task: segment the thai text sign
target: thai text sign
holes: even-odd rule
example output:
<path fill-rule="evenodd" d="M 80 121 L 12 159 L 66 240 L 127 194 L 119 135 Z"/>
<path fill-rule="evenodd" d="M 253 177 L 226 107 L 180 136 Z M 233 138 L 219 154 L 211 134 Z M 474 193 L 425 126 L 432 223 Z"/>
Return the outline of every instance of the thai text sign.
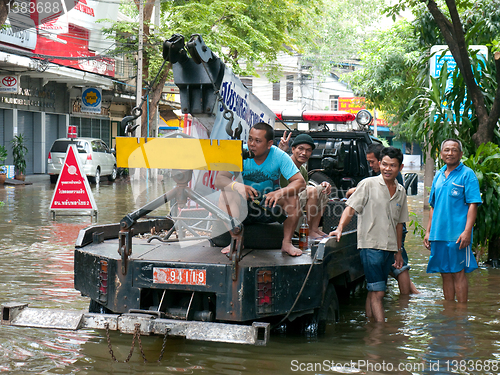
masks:
<path fill-rule="evenodd" d="M 97 211 L 97 207 L 95 202 L 89 185 L 86 177 L 82 172 L 77 150 L 75 145 L 69 145 L 64 162 L 63 168 L 57 182 L 50 206 L 50 210 L 90 210 Z"/>

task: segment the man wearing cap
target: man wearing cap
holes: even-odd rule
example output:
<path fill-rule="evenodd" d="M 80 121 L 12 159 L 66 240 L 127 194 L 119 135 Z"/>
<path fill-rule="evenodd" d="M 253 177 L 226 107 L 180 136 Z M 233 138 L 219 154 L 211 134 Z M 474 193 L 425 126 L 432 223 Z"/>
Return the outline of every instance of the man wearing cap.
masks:
<path fill-rule="evenodd" d="M 319 229 L 320 220 L 326 207 L 331 190 L 331 184 L 325 181 L 319 185 L 315 186 L 309 186 L 299 194 L 300 207 L 303 213 L 305 211 L 309 228 L 309 234 L 310 238 L 318 238 L 327 235 Z M 315 147 L 314 141 L 310 135 L 306 134 L 299 134 L 294 140 L 292 144 L 292 150 L 291 159 L 299 170 L 307 184 L 308 180 L 308 174 L 305 165 L 308 161 Z M 278 147 L 284 151 L 288 150 L 291 133 L 287 136 L 285 131 Z M 288 182 L 282 175 L 280 178 L 280 185 L 282 188 L 288 186 Z"/>

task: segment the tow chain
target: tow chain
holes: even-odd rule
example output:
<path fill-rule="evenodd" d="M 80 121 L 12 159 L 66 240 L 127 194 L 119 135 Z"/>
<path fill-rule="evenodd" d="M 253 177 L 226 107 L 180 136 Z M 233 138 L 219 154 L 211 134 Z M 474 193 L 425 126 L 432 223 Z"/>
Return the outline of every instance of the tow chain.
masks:
<path fill-rule="evenodd" d="M 131 346 L 130 351 L 127 357 L 122 363 L 128 363 L 132 356 L 135 348 L 135 344 L 136 340 L 138 341 L 140 350 L 144 363 L 148 362 L 145 356 L 143 349 L 140 333 L 140 324 L 136 322 L 135 326 L 133 338 Z M 105 323 L 106 335 L 108 347 L 109 352 L 114 362 L 119 362 L 115 356 L 112 348 L 110 336 L 109 331 L 109 323 Z M 167 337 L 169 329 L 166 329 L 163 339 L 162 346 L 159 357 L 157 361 L 158 363 L 162 360 L 165 350 L 167 341 Z"/>

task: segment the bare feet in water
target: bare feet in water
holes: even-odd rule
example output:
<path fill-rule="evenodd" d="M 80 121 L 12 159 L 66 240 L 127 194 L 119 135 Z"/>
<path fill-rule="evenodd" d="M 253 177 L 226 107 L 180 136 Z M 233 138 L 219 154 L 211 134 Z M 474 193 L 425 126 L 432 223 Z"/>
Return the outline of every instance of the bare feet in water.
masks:
<path fill-rule="evenodd" d="M 293 246 L 292 243 L 287 242 L 282 244 L 282 252 L 284 252 L 291 256 L 298 256 L 302 255 L 302 251 L 299 249 Z"/>

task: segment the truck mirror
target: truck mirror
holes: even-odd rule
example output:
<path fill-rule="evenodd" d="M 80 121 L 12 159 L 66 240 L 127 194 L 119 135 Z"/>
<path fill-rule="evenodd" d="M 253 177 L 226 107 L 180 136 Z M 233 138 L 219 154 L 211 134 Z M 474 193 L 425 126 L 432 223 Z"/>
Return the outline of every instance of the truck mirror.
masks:
<path fill-rule="evenodd" d="M 404 176 L 404 187 L 407 195 L 408 195 L 412 196 L 417 195 L 418 189 L 418 177 L 417 173 L 406 173 Z"/>

